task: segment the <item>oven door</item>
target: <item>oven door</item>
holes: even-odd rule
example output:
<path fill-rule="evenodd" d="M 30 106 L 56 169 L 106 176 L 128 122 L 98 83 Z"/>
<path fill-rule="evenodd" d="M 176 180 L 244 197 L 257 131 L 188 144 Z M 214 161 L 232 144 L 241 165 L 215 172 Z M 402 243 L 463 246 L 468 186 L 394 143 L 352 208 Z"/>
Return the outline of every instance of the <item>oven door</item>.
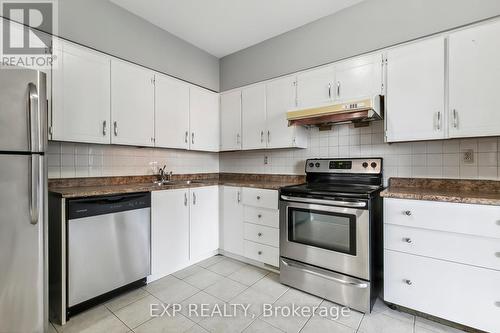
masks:
<path fill-rule="evenodd" d="M 369 251 L 370 247 L 369 212 L 366 201 L 346 202 L 304 198 L 298 198 L 282 196 L 280 202 L 280 256 L 367 280 L 370 279 L 369 261 L 370 257 Z"/>

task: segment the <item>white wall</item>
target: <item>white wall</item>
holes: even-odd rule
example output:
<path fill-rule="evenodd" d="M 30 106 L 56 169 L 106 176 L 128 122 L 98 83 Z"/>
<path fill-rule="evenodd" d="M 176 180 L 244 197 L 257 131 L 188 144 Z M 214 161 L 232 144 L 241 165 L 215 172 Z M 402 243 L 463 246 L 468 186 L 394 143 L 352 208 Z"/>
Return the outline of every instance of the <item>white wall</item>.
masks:
<path fill-rule="evenodd" d="M 450 29 L 494 16 L 500 15 L 500 1 L 496 0 L 368 0 L 344 10 L 222 58 L 220 66 L 221 92 L 226 90 L 335 61 Z"/>
<path fill-rule="evenodd" d="M 219 173 L 219 157 L 217 153 L 197 152 L 168 149 L 146 148 L 119 146 L 50 142 L 47 157 L 49 178 L 97 177 L 106 176 L 117 176 L 150 175 L 154 173 L 149 162 L 157 161 L 159 167 L 166 165 L 166 171 L 171 171 L 175 174 L 204 173 Z"/>
<path fill-rule="evenodd" d="M 220 172 L 239 173 L 300 174 L 304 174 L 305 162 L 306 158 L 321 158 L 380 157 L 384 158 L 384 176 L 386 183 L 388 178 L 395 177 L 481 179 L 500 180 L 500 137 L 473 139 L 387 144 L 383 143 L 383 122 L 373 122 L 370 127 L 360 128 L 355 128 L 351 125 L 342 125 L 334 127 L 331 131 L 320 132 L 316 127 L 310 130 L 309 149 L 291 149 L 241 152 L 229 152 L 220 154 Z M 475 153 L 474 164 L 466 164 L 462 162 L 460 152 L 466 149 L 473 149 Z M 264 164 L 264 156 L 268 156 L 268 165 Z"/>

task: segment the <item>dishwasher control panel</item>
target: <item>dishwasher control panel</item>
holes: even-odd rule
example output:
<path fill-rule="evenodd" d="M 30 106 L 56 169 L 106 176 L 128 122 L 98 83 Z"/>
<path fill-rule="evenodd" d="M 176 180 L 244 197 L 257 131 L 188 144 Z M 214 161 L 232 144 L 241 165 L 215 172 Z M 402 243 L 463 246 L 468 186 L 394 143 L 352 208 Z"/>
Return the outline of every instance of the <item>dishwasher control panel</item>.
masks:
<path fill-rule="evenodd" d="M 76 199 L 72 199 L 68 201 L 68 207 L 67 218 L 70 220 L 92 216 L 108 214 L 126 211 L 151 207 L 151 194 L 147 192 L 145 193 L 137 193 L 109 196 L 104 196 Z"/>

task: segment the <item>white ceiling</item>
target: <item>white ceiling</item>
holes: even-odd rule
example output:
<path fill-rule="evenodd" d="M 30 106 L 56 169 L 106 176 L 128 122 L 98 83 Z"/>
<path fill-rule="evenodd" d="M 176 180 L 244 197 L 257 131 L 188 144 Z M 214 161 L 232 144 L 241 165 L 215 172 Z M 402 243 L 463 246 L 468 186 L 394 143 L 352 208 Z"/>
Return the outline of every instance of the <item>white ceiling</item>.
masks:
<path fill-rule="evenodd" d="M 218 57 L 222 57 L 313 21 L 365 0 L 110 0 L 114 3 L 137 15 L 184 40 Z"/>

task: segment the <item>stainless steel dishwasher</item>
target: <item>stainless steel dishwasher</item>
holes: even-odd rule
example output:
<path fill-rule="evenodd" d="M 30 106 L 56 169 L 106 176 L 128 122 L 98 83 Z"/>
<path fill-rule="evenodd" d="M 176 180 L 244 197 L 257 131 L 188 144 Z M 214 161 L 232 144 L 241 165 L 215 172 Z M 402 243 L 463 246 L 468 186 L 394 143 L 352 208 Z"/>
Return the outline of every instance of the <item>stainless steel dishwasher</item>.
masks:
<path fill-rule="evenodd" d="M 69 316 L 115 295 L 119 292 L 137 285 L 145 284 L 145 279 L 150 273 L 150 251 L 151 227 L 150 218 L 151 197 L 150 193 L 135 193 L 123 195 L 87 198 L 68 200 L 67 224 L 67 307 Z"/>

